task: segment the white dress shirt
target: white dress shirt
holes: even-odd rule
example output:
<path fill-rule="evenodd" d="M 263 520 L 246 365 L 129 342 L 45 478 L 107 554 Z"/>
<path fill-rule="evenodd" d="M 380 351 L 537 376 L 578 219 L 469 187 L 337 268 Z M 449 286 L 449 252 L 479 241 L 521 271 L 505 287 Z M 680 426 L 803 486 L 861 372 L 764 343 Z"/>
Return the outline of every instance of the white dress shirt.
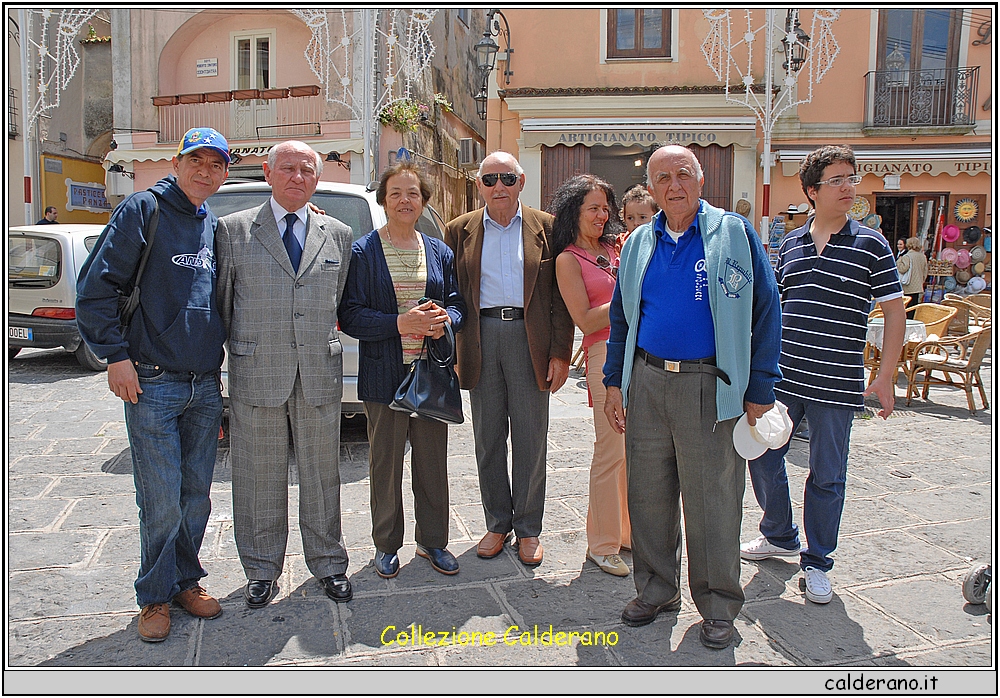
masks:
<path fill-rule="evenodd" d="M 504 227 L 489 217 L 488 210 L 484 208 L 484 236 L 482 254 L 480 292 L 480 308 L 503 307 L 523 307 L 524 289 L 524 263 L 521 206 L 519 202 L 517 211 L 508 225 Z"/>
<path fill-rule="evenodd" d="M 307 225 L 308 210 L 308 204 L 307 204 L 295 212 L 299 222 L 293 227 L 293 232 L 301 248 L 304 250 Z M 284 236 L 285 230 L 284 218 L 287 214 L 292 212 L 286 210 L 271 197 L 270 202 L 271 209 L 278 227 L 279 235 Z"/>

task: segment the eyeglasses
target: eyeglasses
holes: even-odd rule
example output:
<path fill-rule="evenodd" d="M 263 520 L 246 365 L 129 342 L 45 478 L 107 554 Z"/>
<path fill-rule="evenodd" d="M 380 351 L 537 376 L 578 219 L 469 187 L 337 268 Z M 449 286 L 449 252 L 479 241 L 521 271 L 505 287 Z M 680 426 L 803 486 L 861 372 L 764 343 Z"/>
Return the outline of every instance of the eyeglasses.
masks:
<path fill-rule="evenodd" d="M 836 176 L 824 181 L 820 181 L 816 183 L 816 186 L 823 185 L 828 185 L 832 187 L 840 187 L 846 182 L 854 186 L 860 183 L 862 179 L 862 176 L 857 174 L 849 176 Z"/>
<path fill-rule="evenodd" d="M 498 180 L 508 187 L 514 186 L 520 177 L 517 174 L 512 172 L 507 172 L 505 173 L 489 173 L 481 175 L 480 179 L 486 187 L 492 187 L 496 185 Z"/>

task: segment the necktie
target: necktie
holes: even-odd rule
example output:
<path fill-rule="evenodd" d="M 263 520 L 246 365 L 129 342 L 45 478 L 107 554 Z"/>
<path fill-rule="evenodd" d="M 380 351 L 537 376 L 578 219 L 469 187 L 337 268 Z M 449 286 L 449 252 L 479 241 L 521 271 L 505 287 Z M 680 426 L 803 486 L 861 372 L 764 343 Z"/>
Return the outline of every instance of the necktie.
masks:
<path fill-rule="evenodd" d="M 286 224 L 283 239 L 283 243 L 294 270 L 298 271 L 300 261 L 302 252 L 302 248 L 293 232 L 297 216 L 293 213 L 288 213 L 284 219 Z"/>

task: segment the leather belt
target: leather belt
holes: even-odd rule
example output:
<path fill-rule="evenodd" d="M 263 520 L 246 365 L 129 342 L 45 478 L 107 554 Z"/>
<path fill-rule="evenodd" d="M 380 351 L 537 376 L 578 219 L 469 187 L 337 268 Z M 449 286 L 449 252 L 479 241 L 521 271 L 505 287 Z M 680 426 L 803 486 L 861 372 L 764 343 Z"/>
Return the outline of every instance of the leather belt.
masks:
<path fill-rule="evenodd" d="M 732 385 L 727 373 L 715 366 L 715 357 L 697 360 L 688 360 L 674 361 L 663 359 L 651 354 L 640 347 L 636 347 L 636 354 L 647 364 L 669 372 L 680 373 L 708 373 L 716 376 L 728 385 Z"/>
<path fill-rule="evenodd" d="M 524 312 L 523 308 L 517 307 L 492 307 L 490 308 L 481 308 L 479 312 L 481 316 L 500 319 L 505 321 L 520 320 L 524 318 Z"/>

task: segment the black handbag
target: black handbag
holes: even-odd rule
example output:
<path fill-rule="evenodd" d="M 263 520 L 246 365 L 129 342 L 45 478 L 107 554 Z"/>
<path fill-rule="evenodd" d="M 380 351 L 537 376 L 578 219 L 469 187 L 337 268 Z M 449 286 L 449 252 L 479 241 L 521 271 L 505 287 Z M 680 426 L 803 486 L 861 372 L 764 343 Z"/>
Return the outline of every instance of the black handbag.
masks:
<path fill-rule="evenodd" d="M 410 371 L 399 386 L 390 407 L 416 416 L 449 424 L 463 424 L 464 418 L 459 382 L 453 367 L 455 356 L 455 337 L 450 325 L 446 323 L 444 339 L 449 348 L 447 356 L 441 356 L 437 342 L 425 337 L 420 356 L 412 362 Z"/>

